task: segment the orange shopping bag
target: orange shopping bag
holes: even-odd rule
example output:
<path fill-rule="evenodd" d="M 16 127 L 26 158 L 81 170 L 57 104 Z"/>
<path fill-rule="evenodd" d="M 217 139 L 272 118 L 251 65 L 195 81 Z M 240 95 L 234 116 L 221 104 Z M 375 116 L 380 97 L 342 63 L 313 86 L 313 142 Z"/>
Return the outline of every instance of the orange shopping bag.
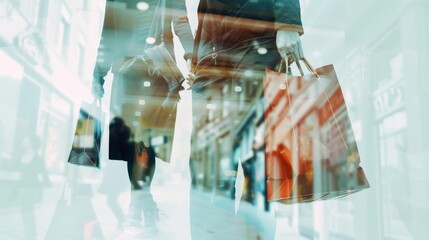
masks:
<path fill-rule="evenodd" d="M 358 148 L 351 124 L 343 94 L 333 64 L 314 69 L 304 57 L 303 61 L 311 73 L 304 76 L 298 61 L 297 64 L 302 76 L 293 76 L 267 69 L 264 79 L 265 133 L 266 157 L 267 192 L 268 201 L 276 201 L 287 204 L 337 198 L 368 188 L 369 184 L 363 170 L 360 166 L 360 158 Z"/>

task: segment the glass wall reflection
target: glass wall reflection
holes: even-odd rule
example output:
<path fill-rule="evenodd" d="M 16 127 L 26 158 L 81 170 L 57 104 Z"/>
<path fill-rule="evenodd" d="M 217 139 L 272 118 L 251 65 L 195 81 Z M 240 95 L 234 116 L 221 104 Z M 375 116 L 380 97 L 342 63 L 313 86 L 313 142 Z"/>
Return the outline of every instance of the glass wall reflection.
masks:
<path fill-rule="evenodd" d="M 371 188 L 337 199 L 287 205 L 268 201 L 266 140 L 267 122 L 263 94 L 263 80 L 254 78 L 252 71 L 244 72 L 242 80 L 214 89 L 216 97 L 193 103 L 189 82 L 185 81 L 178 102 L 174 129 L 148 125 L 153 108 L 161 103 L 159 96 L 144 97 L 156 86 L 137 72 L 129 71 L 120 76 L 111 69 L 109 45 L 113 35 L 109 19 L 113 11 L 122 12 L 114 50 L 127 60 L 142 51 L 145 46 L 125 44 L 125 39 L 147 43 L 146 35 L 149 28 L 130 27 L 130 19 L 137 19 L 137 23 L 150 21 L 158 1 L 88 1 L 0 0 L 0 216 L 0 239 L 131 239 L 136 238 L 171 239 L 335 239 L 427 239 L 429 235 L 425 229 L 429 209 L 425 201 L 429 194 L 425 162 L 429 147 L 427 139 L 429 114 L 426 106 L 429 89 L 426 71 L 429 67 L 428 40 L 429 36 L 428 2 L 418 0 L 406 1 L 300 1 L 305 34 L 301 37 L 305 55 L 314 67 L 334 64 L 346 103 L 338 108 L 337 120 L 341 129 L 353 129 L 362 166 Z M 82 102 L 92 102 L 91 86 L 96 63 L 106 68 L 103 103 L 106 120 L 102 144 L 101 170 L 67 164 Z M 306 159 L 312 171 L 307 177 L 315 181 L 307 187 L 313 191 L 333 183 L 330 174 L 318 175 L 316 170 L 330 168 L 318 143 L 335 146 L 335 129 L 329 127 L 330 118 L 320 124 L 323 113 L 312 108 L 296 126 L 296 131 L 302 133 L 295 159 Z M 154 150 L 156 166 L 153 175 L 146 172 L 144 157 L 139 160 L 142 167 L 136 169 L 120 159 L 109 160 L 109 122 L 116 117 L 121 117 L 130 130 L 127 143 L 143 143 Z M 182 74 L 187 76 L 186 50 L 172 28 L 175 60 Z M 178 13 L 187 15 L 192 33 L 197 29 L 197 1 L 186 1 L 187 13 L 182 10 Z M 198 130 L 199 141 L 191 140 L 192 127 Z M 329 171 L 348 170 L 345 164 Z M 284 113 L 272 114 L 271 119 L 279 119 Z M 238 211 L 234 212 L 235 200 L 240 200 Z M 129 153 L 136 159 L 134 144 Z M 292 74 L 299 75 L 298 69 L 292 66 Z M 346 157 L 352 162 L 353 150 Z M 241 193 L 240 199 L 235 199 L 238 189 Z"/>

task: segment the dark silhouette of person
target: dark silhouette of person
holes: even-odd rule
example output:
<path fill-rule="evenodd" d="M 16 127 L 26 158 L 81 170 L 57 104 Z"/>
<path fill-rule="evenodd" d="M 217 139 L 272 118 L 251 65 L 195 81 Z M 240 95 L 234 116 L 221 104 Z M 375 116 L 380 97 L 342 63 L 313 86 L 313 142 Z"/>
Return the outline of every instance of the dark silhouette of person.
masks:
<path fill-rule="evenodd" d="M 145 145 L 143 141 L 139 141 L 135 146 L 135 156 L 134 160 L 128 162 L 128 174 L 131 185 L 131 199 L 124 227 L 135 227 L 143 229 L 142 234 L 148 234 L 152 235 L 157 233 L 158 231 L 156 223 L 159 219 L 160 210 L 158 208 L 156 203 L 153 198 L 151 191 L 151 183 L 155 172 L 156 162 L 156 156 L 153 147 Z M 142 214 L 144 217 L 144 224 L 141 226 Z"/>
<path fill-rule="evenodd" d="M 132 228 L 136 229 L 139 234 L 153 234 L 157 232 L 156 223 L 159 218 L 159 211 L 151 193 L 150 187 L 155 170 L 156 162 L 156 155 L 153 147 L 144 145 L 144 141 L 134 142 L 132 138 L 133 135 L 130 128 L 125 123 L 123 119 L 119 117 L 114 117 L 109 126 L 109 159 L 114 160 L 122 160 L 127 162 L 127 171 L 131 189 L 131 199 L 128 211 L 122 224 L 122 229 Z M 116 185 L 118 180 L 113 177 L 114 170 L 107 165 L 101 186 L 99 191 L 107 195 L 107 203 L 115 215 L 118 220 L 122 220 L 123 216 L 117 201 L 119 193 L 123 189 Z M 144 224 L 141 223 L 144 218 Z"/>
<path fill-rule="evenodd" d="M 114 117 L 111 121 L 109 125 L 109 159 L 114 160 L 119 160 L 128 161 L 133 158 L 133 150 L 131 141 L 130 136 L 131 138 L 131 129 L 127 126 L 122 118 L 118 117 Z"/>

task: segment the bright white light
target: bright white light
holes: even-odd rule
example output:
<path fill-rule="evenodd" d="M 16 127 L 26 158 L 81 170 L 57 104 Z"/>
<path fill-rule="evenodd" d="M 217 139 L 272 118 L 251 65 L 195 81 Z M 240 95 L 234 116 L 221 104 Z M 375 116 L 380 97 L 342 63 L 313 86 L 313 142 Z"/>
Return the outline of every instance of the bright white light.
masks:
<path fill-rule="evenodd" d="M 137 111 L 136 110 L 135 115 L 136 117 L 140 117 L 141 116 L 141 112 Z"/>
<path fill-rule="evenodd" d="M 139 99 L 139 105 L 145 105 L 145 100 L 141 99 L 140 101 Z"/>
<path fill-rule="evenodd" d="M 235 92 L 241 92 L 242 91 L 242 87 L 240 86 L 235 86 L 235 89 L 234 87 Z"/>
<path fill-rule="evenodd" d="M 259 48 L 258 49 L 258 53 L 261 55 L 263 55 L 267 54 L 268 50 L 266 48 L 262 47 L 261 47 Z"/>
<path fill-rule="evenodd" d="M 153 37 L 147 37 L 146 39 L 146 43 L 149 44 L 154 44 L 156 41 L 157 40 Z"/>
<path fill-rule="evenodd" d="M 245 70 L 244 75 L 244 76 L 249 77 L 251 77 L 253 74 L 252 70 Z"/>
<path fill-rule="evenodd" d="M 143 86 L 146 87 L 150 87 L 151 86 L 151 82 L 149 81 L 144 81 Z"/>
<path fill-rule="evenodd" d="M 145 11 L 149 9 L 149 4 L 146 2 L 138 2 L 136 6 L 137 8 L 138 9 L 142 11 Z"/>

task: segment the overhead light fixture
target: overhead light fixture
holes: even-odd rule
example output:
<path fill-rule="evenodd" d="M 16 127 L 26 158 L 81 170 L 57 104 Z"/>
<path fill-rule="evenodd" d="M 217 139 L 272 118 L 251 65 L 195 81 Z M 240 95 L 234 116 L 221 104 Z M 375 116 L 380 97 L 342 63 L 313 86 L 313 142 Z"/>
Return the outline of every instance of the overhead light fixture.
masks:
<path fill-rule="evenodd" d="M 145 105 L 146 102 L 144 101 L 146 100 L 140 99 L 139 101 L 139 105 Z"/>
<path fill-rule="evenodd" d="M 141 116 L 141 112 L 137 111 L 136 110 L 135 115 L 136 117 L 140 117 Z"/>
<path fill-rule="evenodd" d="M 138 2 L 136 5 L 137 9 L 141 11 L 145 11 L 149 9 L 149 4 L 147 2 L 141 1 L 143 2 Z"/>
<path fill-rule="evenodd" d="M 154 44 L 156 41 L 157 40 L 153 37 L 147 37 L 146 39 L 146 43 L 149 44 Z"/>
<path fill-rule="evenodd" d="M 235 89 L 234 87 L 235 92 L 241 92 L 242 91 L 242 87 L 240 86 L 235 86 Z"/>
<path fill-rule="evenodd" d="M 247 77 L 251 77 L 253 75 L 253 71 L 248 69 L 249 70 L 245 70 L 244 72 L 244 76 Z"/>
<path fill-rule="evenodd" d="M 263 55 L 267 54 L 268 50 L 266 48 L 262 47 L 261 47 L 259 48 L 258 49 L 258 53 L 261 55 Z"/>
<path fill-rule="evenodd" d="M 151 86 L 151 82 L 149 81 L 144 81 L 143 86 L 146 87 L 150 87 Z"/>

